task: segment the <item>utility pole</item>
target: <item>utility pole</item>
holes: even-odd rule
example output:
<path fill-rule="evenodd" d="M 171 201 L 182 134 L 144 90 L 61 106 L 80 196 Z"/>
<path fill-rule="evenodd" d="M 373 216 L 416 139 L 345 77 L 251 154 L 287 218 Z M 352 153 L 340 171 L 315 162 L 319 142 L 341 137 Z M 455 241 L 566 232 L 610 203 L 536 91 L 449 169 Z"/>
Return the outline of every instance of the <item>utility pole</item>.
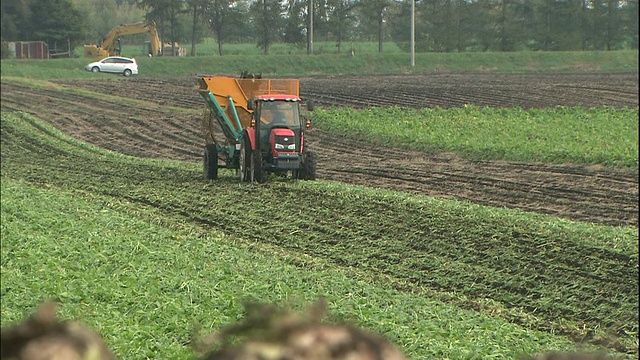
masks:
<path fill-rule="evenodd" d="M 415 0 L 411 0 L 411 37 L 410 41 L 411 53 L 411 67 L 415 67 Z"/>
<path fill-rule="evenodd" d="M 307 36 L 308 40 L 307 49 L 307 53 L 308 55 L 313 54 L 313 17 L 314 9 L 313 0 L 309 0 L 309 6 L 308 10 L 309 20 L 308 32 Z"/>

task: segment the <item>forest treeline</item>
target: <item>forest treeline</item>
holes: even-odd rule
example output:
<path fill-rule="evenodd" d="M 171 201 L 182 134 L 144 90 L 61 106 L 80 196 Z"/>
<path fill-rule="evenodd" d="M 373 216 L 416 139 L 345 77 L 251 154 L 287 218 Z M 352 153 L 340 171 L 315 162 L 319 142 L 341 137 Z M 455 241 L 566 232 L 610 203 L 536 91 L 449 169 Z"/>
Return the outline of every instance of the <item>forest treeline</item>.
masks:
<path fill-rule="evenodd" d="M 521 51 L 525 50 L 562 51 L 638 49 L 638 0 L 615 1 L 611 0 L 414 0 L 344 0 L 51 0 L 14 0 L 1 2 L 2 28 L 2 41 L 44 41 L 49 44 L 70 42 L 73 47 L 88 43 L 98 43 L 113 26 L 144 20 L 153 20 L 158 24 L 163 42 L 176 41 L 192 45 L 192 55 L 196 45 L 206 37 L 215 37 L 219 55 L 224 55 L 224 45 L 231 43 L 254 43 L 268 55 L 270 44 L 285 43 L 312 51 L 313 41 L 334 41 L 339 51 L 353 41 L 377 41 L 380 53 L 385 42 L 394 41 L 402 50 L 410 51 L 411 23 L 414 19 L 415 52 Z"/>

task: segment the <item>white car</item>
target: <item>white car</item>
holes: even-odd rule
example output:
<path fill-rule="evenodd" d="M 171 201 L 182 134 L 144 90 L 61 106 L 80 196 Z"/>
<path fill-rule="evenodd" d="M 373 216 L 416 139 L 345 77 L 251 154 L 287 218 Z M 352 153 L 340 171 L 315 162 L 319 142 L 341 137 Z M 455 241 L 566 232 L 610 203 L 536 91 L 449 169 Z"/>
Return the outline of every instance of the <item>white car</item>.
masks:
<path fill-rule="evenodd" d="M 135 58 L 129 58 L 117 56 L 111 56 L 113 57 L 108 57 L 96 62 L 93 62 L 85 66 L 85 70 L 90 71 L 95 73 L 100 72 L 105 72 L 112 73 L 121 74 L 125 76 L 138 75 L 138 65 Z"/>

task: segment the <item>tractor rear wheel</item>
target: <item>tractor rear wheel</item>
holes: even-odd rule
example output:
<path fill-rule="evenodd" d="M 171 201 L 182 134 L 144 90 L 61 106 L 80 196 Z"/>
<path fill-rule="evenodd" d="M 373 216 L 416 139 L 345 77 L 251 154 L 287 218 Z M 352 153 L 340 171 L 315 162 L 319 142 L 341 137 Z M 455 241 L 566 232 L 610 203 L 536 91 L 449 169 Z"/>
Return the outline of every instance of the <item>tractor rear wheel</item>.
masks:
<path fill-rule="evenodd" d="M 217 148 L 215 144 L 207 144 L 205 148 L 204 155 L 204 177 L 206 180 L 213 179 L 217 179 L 218 175 L 218 155 Z"/>
<path fill-rule="evenodd" d="M 304 180 L 316 180 L 316 174 L 317 156 L 315 152 L 309 151 L 305 151 L 302 156 L 301 166 L 297 174 L 297 178 Z"/>
<path fill-rule="evenodd" d="M 262 166 L 262 155 L 259 149 L 253 150 L 252 151 L 250 142 L 247 137 L 241 144 L 239 163 L 240 161 L 240 181 L 251 182 L 257 181 L 262 183 L 266 180 Z"/>

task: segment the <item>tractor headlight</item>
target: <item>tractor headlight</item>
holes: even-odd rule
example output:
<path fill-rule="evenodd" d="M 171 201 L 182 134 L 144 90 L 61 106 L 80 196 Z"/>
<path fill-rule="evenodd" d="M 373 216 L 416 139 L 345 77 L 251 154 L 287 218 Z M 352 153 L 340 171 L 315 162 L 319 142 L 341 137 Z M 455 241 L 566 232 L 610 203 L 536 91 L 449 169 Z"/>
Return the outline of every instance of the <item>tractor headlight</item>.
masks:
<path fill-rule="evenodd" d="M 283 150 L 288 149 L 286 150 L 294 151 L 296 150 L 296 146 L 295 144 L 291 144 L 287 145 L 286 146 L 282 144 L 276 143 L 275 145 L 275 149 L 278 150 Z"/>

